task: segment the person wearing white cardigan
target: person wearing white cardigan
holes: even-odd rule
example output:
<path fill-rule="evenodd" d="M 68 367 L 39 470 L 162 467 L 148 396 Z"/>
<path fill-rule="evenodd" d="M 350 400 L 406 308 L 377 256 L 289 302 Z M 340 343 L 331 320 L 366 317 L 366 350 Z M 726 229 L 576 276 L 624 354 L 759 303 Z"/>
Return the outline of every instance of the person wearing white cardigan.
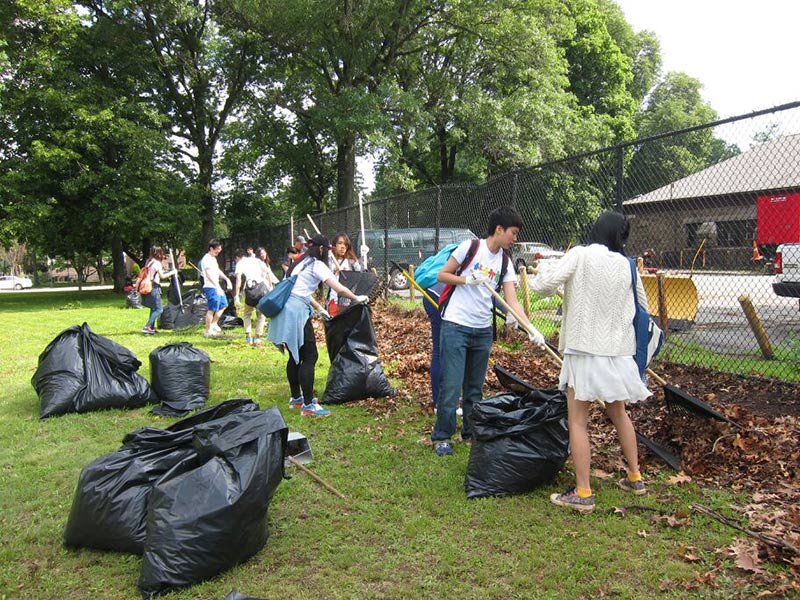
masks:
<path fill-rule="evenodd" d="M 646 490 L 639 471 L 637 443 L 634 429 L 624 405 L 646 399 L 651 394 L 640 378 L 633 356 L 635 352 L 635 338 L 633 325 L 634 301 L 630 264 L 623 251 L 630 232 L 630 222 L 620 213 L 608 212 L 599 217 L 589 235 L 589 245 L 574 247 L 548 269 L 540 271 L 529 283 L 531 289 L 543 296 L 552 295 L 563 285 L 562 323 L 558 347 L 565 357 L 559 379 L 559 388 L 565 391 L 567 397 L 570 449 L 575 469 L 576 485 L 563 493 L 550 495 L 552 502 L 585 513 L 593 512 L 596 502 L 590 486 L 591 453 L 588 432 L 589 409 L 592 401 L 599 400 L 605 403 L 605 410 L 615 427 L 627 465 L 627 476 L 617 482 L 620 487 L 638 495 L 646 494 Z M 640 278 L 636 278 L 637 295 L 641 304 L 647 309 L 647 299 Z"/>

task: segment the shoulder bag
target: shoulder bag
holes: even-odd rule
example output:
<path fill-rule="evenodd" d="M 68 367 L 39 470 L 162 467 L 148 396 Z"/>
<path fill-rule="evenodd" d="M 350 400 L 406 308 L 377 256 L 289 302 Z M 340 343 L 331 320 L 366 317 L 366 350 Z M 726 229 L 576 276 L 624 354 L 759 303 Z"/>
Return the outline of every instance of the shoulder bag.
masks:
<path fill-rule="evenodd" d="M 273 317 L 281 312 L 289 298 L 296 282 L 298 275 L 294 274 L 288 276 L 280 282 L 267 294 L 262 297 L 257 304 L 257 309 L 267 317 Z M 310 263 L 306 259 L 315 260 L 313 257 L 306 257 L 304 264 L 300 271 L 304 270 Z"/>
<path fill-rule="evenodd" d="M 644 380 L 645 372 L 654 357 L 659 353 L 664 341 L 664 334 L 647 311 L 638 302 L 636 283 L 638 275 L 634 260 L 629 258 L 631 269 L 635 311 L 633 322 L 636 342 L 636 351 L 634 356 L 640 375 Z"/>

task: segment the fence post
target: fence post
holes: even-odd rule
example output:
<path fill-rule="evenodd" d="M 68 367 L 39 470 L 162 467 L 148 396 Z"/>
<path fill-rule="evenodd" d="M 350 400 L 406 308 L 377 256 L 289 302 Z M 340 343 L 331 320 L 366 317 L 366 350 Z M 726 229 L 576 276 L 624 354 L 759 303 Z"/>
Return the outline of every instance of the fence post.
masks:
<path fill-rule="evenodd" d="M 616 150 L 615 178 L 616 178 L 615 192 L 616 206 L 616 211 L 623 214 L 624 186 L 624 152 L 623 147 L 619 146 Z"/>
<path fill-rule="evenodd" d="M 388 236 L 389 220 L 389 199 L 388 197 L 384 199 L 384 247 L 383 260 L 385 281 L 388 283 L 389 269 L 388 260 L 389 240 Z M 388 284 L 384 288 L 384 299 L 388 298 Z"/>
<path fill-rule="evenodd" d="M 742 307 L 748 322 L 755 336 L 763 357 L 767 360 L 774 360 L 774 355 L 769 338 L 758 315 L 750 297 L 746 294 L 741 294 L 738 299 Z"/>
<path fill-rule="evenodd" d="M 513 181 L 512 190 L 511 207 L 517 208 L 518 185 L 519 173 L 515 171 Z"/>
<path fill-rule="evenodd" d="M 434 250 L 434 254 L 438 253 L 440 248 L 439 243 L 441 223 L 441 214 L 442 206 L 441 191 L 441 187 L 437 184 L 437 195 L 435 211 L 435 231 Z"/>

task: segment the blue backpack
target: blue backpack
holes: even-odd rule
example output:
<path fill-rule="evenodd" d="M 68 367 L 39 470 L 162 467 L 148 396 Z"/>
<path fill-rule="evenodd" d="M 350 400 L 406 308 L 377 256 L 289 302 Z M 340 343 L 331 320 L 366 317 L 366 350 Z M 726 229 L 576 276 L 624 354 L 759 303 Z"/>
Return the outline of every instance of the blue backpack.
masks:
<path fill-rule="evenodd" d="M 437 276 L 447 261 L 454 250 L 458 247 L 459 243 L 451 243 L 444 247 L 437 253 L 427 258 L 417 266 L 414 272 L 414 278 L 418 285 L 424 289 L 428 289 L 437 283 Z"/>
<path fill-rule="evenodd" d="M 663 331 L 657 325 L 646 310 L 639 304 L 636 290 L 637 272 L 635 262 L 629 258 L 631 270 L 635 312 L 633 322 L 636 344 L 636 351 L 634 356 L 641 378 L 645 381 L 645 372 L 654 357 L 660 352 L 664 339 Z"/>

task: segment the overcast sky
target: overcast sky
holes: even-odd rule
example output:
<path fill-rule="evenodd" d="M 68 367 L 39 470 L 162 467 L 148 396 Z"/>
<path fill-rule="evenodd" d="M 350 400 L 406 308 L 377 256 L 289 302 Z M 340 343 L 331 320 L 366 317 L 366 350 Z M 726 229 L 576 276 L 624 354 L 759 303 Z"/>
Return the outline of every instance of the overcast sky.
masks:
<path fill-rule="evenodd" d="M 800 99 L 800 44 L 798 33 L 800 22 L 800 0 L 616 0 L 635 31 L 648 30 L 655 32 L 661 44 L 663 71 L 683 71 L 703 83 L 702 97 L 724 118 L 771 107 Z"/>

